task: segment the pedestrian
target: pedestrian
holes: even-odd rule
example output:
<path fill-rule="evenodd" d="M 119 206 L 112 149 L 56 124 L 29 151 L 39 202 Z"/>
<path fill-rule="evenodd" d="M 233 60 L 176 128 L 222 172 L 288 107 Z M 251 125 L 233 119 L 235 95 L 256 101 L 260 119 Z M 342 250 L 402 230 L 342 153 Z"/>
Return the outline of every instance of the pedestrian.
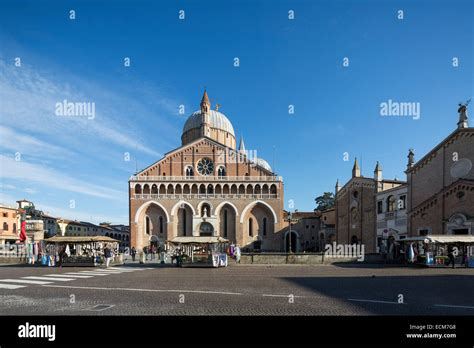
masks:
<path fill-rule="evenodd" d="M 132 247 L 131 252 L 132 259 L 133 263 L 135 261 L 136 251 L 135 247 Z"/>
<path fill-rule="evenodd" d="M 241 255 L 240 247 L 238 246 L 236 246 L 234 250 L 234 255 L 237 263 L 240 263 L 240 259 Z"/>
<path fill-rule="evenodd" d="M 146 246 L 144 246 L 143 250 L 145 257 L 145 261 L 147 260 L 148 256 L 148 247 Z"/>
<path fill-rule="evenodd" d="M 452 262 L 452 267 L 454 270 L 455 266 L 455 261 L 454 257 L 453 248 L 451 247 L 449 247 L 448 252 L 448 261 L 447 265 L 449 268 L 449 266 Z"/>
<path fill-rule="evenodd" d="M 112 258 L 112 252 L 111 248 L 107 245 L 106 246 L 104 249 L 104 253 L 106 264 L 106 268 L 108 268 L 111 260 Z"/>
<path fill-rule="evenodd" d="M 61 246 L 58 254 L 59 258 L 58 265 L 60 267 L 62 267 L 63 262 L 65 257 L 67 257 L 67 255 L 65 251 L 65 246 Z"/>
<path fill-rule="evenodd" d="M 154 244 L 152 247 L 152 260 L 155 260 L 157 252 L 157 248 Z"/>

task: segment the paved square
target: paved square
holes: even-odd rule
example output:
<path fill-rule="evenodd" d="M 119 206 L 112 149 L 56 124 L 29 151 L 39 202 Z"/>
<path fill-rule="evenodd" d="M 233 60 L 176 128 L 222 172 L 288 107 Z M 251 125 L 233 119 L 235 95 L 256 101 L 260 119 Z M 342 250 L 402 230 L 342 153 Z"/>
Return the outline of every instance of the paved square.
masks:
<path fill-rule="evenodd" d="M 36 268 L 4 266 L 0 268 L 0 312 L 4 315 L 234 315 L 474 315 L 474 270 L 461 268 L 455 269 L 435 269 L 354 265 L 333 265 L 311 266 L 287 265 L 276 266 L 256 265 L 232 265 L 227 268 L 211 269 L 163 267 L 159 265 L 140 265 L 132 264 L 107 270 L 88 268 Z"/>

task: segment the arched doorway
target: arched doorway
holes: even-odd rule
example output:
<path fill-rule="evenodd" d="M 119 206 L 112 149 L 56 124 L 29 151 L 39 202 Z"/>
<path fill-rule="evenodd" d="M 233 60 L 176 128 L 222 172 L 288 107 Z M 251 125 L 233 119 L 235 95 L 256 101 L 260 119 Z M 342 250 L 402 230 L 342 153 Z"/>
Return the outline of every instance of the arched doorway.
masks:
<path fill-rule="evenodd" d="M 207 222 L 202 222 L 199 227 L 199 230 L 200 236 L 213 236 L 214 228 L 211 223 Z"/>
<path fill-rule="evenodd" d="M 218 231 L 220 236 L 233 242 L 236 242 L 236 212 L 234 208 L 229 204 L 224 204 L 219 211 L 219 229 Z"/>
<path fill-rule="evenodd" d="M 296 252 L 297 250 L 297 234 L 295 231 L 291 231 L 291 233 L 288 231 L 285 236 L 285 251 L 288 252 L 290 251 L 290 234 L 291 236 L 291 252 Z"/>
<path fill-rule="evenodd" d="M 182 204 L 178 210 L 177 211 L 177 216 L 178 220 L 177 225 L 177 236 L 192 236 L 193 218 L 193 212 L 190 206 L 186 204 Z"/>
<path fill-rule="evenodd" d="M 157 205 L 158 204 L 151 203 L 145 210 L 141 212 L 140 217 L 142 235 L 147 239 L 144 240 L 148 241 L 151 236 L 157 236 L 158 238 L 167 239 L 167 217 L 166 213 L 163 208 Z"/>
<path fill-rule="evenodd" d="M 270 247 L 267 240 L 273 236 L 275 231 L 274 228 L 276 220 L 275 214 L 271 207 L 260 201 L 249 204 L 242 212 L 241 219 L 241 223 L 243 223 L 243 246 L 252 249 L 264 250 Z M 257 243 L 253 242 L 257 241 Z"/>

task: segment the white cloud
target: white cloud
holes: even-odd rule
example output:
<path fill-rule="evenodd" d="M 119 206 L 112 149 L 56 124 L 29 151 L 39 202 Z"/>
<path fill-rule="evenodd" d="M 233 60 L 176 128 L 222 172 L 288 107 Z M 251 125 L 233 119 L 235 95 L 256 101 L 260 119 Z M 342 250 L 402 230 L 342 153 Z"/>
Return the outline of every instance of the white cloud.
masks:
<path fill-rule="evenodd" d="M 97 224 L 104 222 L 110 222 L 114 224 L 119 224 L 121 223 L 128 224 L 128 215 L 108 215 L 93 213 L 88 212 L 75 209 L 66 209 L 53 206 L 46 205 L 40 204 L 35 204 L 36 208 L 51 216 L 58 218 L 62 218 L 66 219 L 90 222 Z"/>
<path fill-rule="evenodd" d="M 63 75 L 62 81 L 49 73 L 31 69 L 25 64 L 20 68 L 15 67 L 11 64 L 7 64 L 0 58 L 0 97 L 2 104 L 0 111 L 1 118 L 11 120 L 11 127 L 32 132 L 48 137 L 55 142 L 70 144 L 74 148 L 82 148 L 85 143 L 89 145 L 93 142 L 119 145 L 131 151 L 136 150 L 157 157 L 161 157 L 160 153 L 142 143 L 137 135 L 138 130 L 133 128 L 133 122 L 126 122 L 126 117 L 120 117 L 123 113 L 124 97 L 103 92 L 103 88 L 83 82 L 76 77 Z M 63 117 L 55 115 L 55 104 L 64 100 L 83 102 L 87 101 L 96 103 L 96 117 L 90 120 L 85 117 Z M 82 90 L 70 86 L 71 81 L 76 86 L 86 85 L 88 90 Z M 22 140 L 28 144 L 39 140 L 30 139 L 25 135 Z M 57 151 L 56 147 L 51 145 L 50 150 Z M 44 141 L 40 144 L 44 147 Z"/>
<path fill-rule="evenodd" d="M 5 189 L 12 190 L 16 189 L 16 186 L 10 184 L 6 184 L 0 183 L 0 189 L 3 189 L 1 190 Z"/>
<path fill-rule="evenodd" d="M 53 169 L 49 169 L 40 165 L 33 164 L 22 161 L 16 161 L 12 158 L 0 154 L 0 165 L 1 163 L 0 179 L 11 179 L 37 183 L 45 186 L 77 193 L 92 196 L 116 200 L 124 199 L 126 192 L 112 189 L 75 179 Z"/>
<path fill-rule="evenodd" d="M 13 129 L 0 125 L 0 138 L 4 140 L 0 143 L 0 147 L 4 149 L 9 150 L 14 153 L 18 152 L 22 155 L 45 156 L 64 159 L 73 156 L 72 152 L 64 148 L 47 143 L 27 134 L 18 132 Z"/>

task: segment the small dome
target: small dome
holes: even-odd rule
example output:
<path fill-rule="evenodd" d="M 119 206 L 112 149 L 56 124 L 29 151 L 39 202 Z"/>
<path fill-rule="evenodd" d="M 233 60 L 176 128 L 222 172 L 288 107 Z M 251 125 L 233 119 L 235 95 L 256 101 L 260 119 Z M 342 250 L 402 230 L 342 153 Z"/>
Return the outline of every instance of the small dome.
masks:
<path fill-rule="evenodd" d="M 271 167 L 267 161 L 261 158 L 257 158 L 257 165 L 258 165 L 271 172 L 273 172 Z"/>
<path fill-rule="evenodd" d="M 213 110 L 209 110 L 209 120 L 211 128 L 219 129 L 225 131 L 229 133 L 235 137 L 234 129 L 231 123 L 227 117 L 223 114 L 217 111 Z M 192 129 L 200 129 L 202 120 L 201 111 L 197 111 L 190 115 L 185 124 L 183 130 L 183 134 Z"/>

